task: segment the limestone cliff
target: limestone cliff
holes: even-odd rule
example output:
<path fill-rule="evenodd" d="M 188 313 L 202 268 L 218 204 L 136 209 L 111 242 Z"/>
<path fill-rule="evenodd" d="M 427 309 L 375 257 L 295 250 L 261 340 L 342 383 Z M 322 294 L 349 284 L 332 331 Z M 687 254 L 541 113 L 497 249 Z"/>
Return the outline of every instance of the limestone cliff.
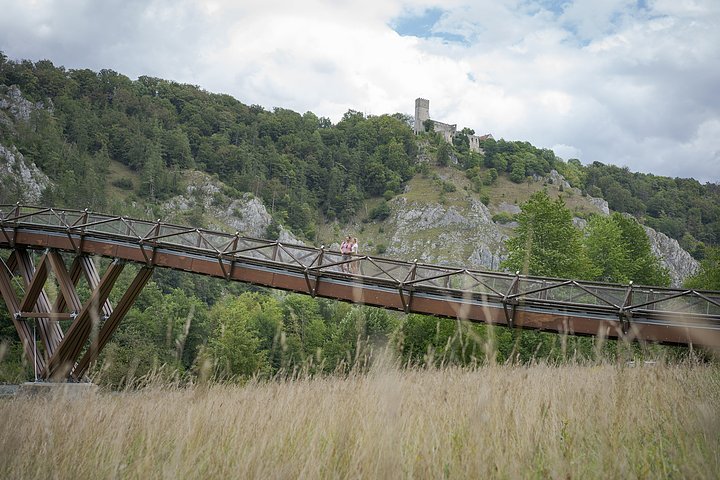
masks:
<path fill-rule="evenodd" d="M 273 222 L 262 201 L 249 193 L 245 193 L 239 198 L 233 199 L 223 193 L 222 183 L 212 176 L 196 171 L 192 171 L 186 176 L 187 184 L 184 194 L 173 197 L 162 205 L 166 219 L 172 219 L 181 213 L 198 207 L 208 221 L 208 229 L 227 230 L 232 229 L 239 232 L 243 235 L 258 238 L 265 238 L 269 227 Z M 277 240 L 286 243 L 302 243 L 288 230 L 280 226 Z"/>
<path fill-rule="evenodd" d="M 11 132 L 15 132 L 15 126 L 16 122 L 21 121 L 28 122 L 33 111 L 39 109 L 46 109 L 52 112 L 53 108 L 51 101 L 33 103 L 23 97 L 22 93 L 17 86 L 13 85 L 9 87 L 0 86 L 0 124 L 8 128 Z"/>
<path fill-rule="evenodd" d="M 681 247 L 677 241 L 660 232 L 658 232 L 651 228 L 644 226 L 645 231 L 650 241 L 652 252 L 659 258 L 661 262 L 669 271 L 672 281 L 672 286 L 676 287 L 680 287 L 686 278 L 697 273 L 700 267 L 698 262 L 686 251 Z"/>
<path fill-rule="evenodd" d="M 25 204 L 38 204 L 44 191 L 51 183 L 46 175 L 32 163 L 26 161 L 23 155 L 14 147 L 6 147 L 0 144 L 0 203 L 12 203 L 19 202 Z"/>
<path fill-rule="evenodd" d="M 12 145 L 0 145 L 0 203 L 38 203 L 43 192 L 51 183 L 46 175 L 36 167 L 34 163 L 27 161 L 21 153 Z M 0 85 L 0 130 L 9 133 L 11 138 L 16 132 L 16 125 L 20 122 L 28 122 L 33 111 L 40 109 L 47 109 L 52 111 L 52 104 L 48 101 L 48 107 L 43 102 L 33 103 L 24 98 L 17 86 L 8 86 Z"/>
<path fill-rule="evenodd" d="M 425 263 L 438 263 L 492 269 L 496 269 L 503 258 L 503 242 L 505 238 L 493 221 L 487 207 L 478 200 L 471 198 L 463 205 L 445 206 L 441 204 L 410 201 L 401 196 L 391 202 L 392 214 L 387 223 L 386 230 L 390 231 L 390 240 L 387 250 L 389 256 L 410 260 L 416 259 Z"/>
<path fill-rule="evenodd" d="M 383 226 L 389 240 L 386 252 L 388 256 L 408 260 L 417 259 L 422 262 L 448 264 L 478 268 L 499 269 L 499 265 L 506 255 L 504 242 L 517 224 L 513 222 L 500 225 L 493 222 L 490 210 L 472 195 L 463 200 L 447 204 L 410 195 L 406 192 L 390 202 L 391 214 Z M 669 271 L 673 286 L 681 286 L 685 278 L 697 272 L 699 263 L 674 240 L 648 227 L 644 227 L 651 244 L 652 251 Z M 563 185 L 566 191 L 570 190 L 579 198 L 583 198 L 598 212 L 605 215 L 610 213 L 607 202 L 601 198 L 583 197 L 580 191 L 572 188 L 560 174 L 554 171 L 548 178 L 556 185 Z M 497 211 L 513 214 L 521 211 L 517 205 L 501 202 L 494 207 Z M 575 225 L 582 230 L 588 222 L 582 218 L 574 218 Z"/>

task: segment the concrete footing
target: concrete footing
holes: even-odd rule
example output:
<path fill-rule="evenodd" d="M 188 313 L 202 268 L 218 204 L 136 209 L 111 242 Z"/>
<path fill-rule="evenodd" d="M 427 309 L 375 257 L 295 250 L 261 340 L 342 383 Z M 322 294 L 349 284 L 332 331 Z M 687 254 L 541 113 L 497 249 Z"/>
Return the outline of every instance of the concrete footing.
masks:
<path fill-rule="evenodd" d="M 95 393 L 99 389 L 97 385 L 90 383 L 64 383 L 42 382 L 27 382 L 18 386 L 16 394 L 16 398 L 23 397 L 44 397 L 49 396 L 67 398 L 78 398 L 86 395 Z"/>

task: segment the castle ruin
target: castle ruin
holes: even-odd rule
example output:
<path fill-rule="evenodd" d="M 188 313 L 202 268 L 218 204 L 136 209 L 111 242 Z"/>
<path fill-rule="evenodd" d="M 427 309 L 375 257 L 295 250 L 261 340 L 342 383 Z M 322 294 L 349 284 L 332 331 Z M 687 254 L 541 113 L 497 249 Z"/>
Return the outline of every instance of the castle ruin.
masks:
<path fill-rule="evenodd" d="M 414 132 L 417 134 L 424 132 L 426 123 L 428 121 L 432 122 L 433 131 L 440 133 L 447 143 L 452 143 L 454 137 L 457 133 L 457 124 L 449 124 L 430 119 L 429 111 L 429 100 L 422 98 L 416 98 L 415 104 Z M 470 151 L 481 152 L 480 142 L 494 137 L 490 134 L 480 136 L 476 135 L 468 135 Z"/>

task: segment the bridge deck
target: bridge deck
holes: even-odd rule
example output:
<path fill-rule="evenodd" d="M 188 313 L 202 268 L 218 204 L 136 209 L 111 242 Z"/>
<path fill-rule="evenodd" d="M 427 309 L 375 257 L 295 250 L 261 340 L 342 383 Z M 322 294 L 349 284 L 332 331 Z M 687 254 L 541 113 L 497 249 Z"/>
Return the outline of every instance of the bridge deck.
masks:
<path fill-rule="evenodd" d="M 399 310 L 488 323 L 579 335 L 601 335 L 611 338 L 623 337 L 672 344 L 694 344 L 720 348 L 720 292 L 624 285 L 527 276 L 401 261 L 371 256 L 343 257 L 339 252 L 298 245 L 290 245 L 215 231 L 88 212 L 29 206 L 0 205 L 0 248 L 10 249 L 21 248 L 48 249 L 86 255 L 99 255 L 142 264 L 149 267 L 163 267 L 323 297 Z"/>

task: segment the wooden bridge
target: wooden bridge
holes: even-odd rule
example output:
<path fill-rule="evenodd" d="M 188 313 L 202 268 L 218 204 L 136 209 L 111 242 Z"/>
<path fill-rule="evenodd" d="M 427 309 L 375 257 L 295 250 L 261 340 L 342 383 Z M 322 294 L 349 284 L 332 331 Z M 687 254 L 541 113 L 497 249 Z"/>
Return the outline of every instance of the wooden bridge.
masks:
<path fill-rule="evenodd" d="M 573 335 L 598 335 L 613 338 L 720 348 L 720 292 L 625 285 L 528 276 L 400 261 L 372 256 L 344 257 L 337 251 L 263 240 L 215 231 L 76 210 L 0 204 L 0 249 L 10 250 L 7 258 L 0 258 L 0 291 L 22 342 L 25 354 L 42 379 L 80 380 L 108 341 L 157 267 L 161 267 L 383 308 L 520 328 L 536 329 Z M 107 300 L 117 279 L 128 261 L 142 266 L 115 306 Z M 97 256 L 113 258 L 101 278 L 92 257 Z M 92 292 L 83 302 L 76 288 L 82 276 Z M 57 293 L 53 300 L 46 291 L 46 282 L 53 277 Z M 69 326 L 64 332 L 59 321 L 68 320 Z M 35 341 L 35 326 L 41 341 Z"/>

